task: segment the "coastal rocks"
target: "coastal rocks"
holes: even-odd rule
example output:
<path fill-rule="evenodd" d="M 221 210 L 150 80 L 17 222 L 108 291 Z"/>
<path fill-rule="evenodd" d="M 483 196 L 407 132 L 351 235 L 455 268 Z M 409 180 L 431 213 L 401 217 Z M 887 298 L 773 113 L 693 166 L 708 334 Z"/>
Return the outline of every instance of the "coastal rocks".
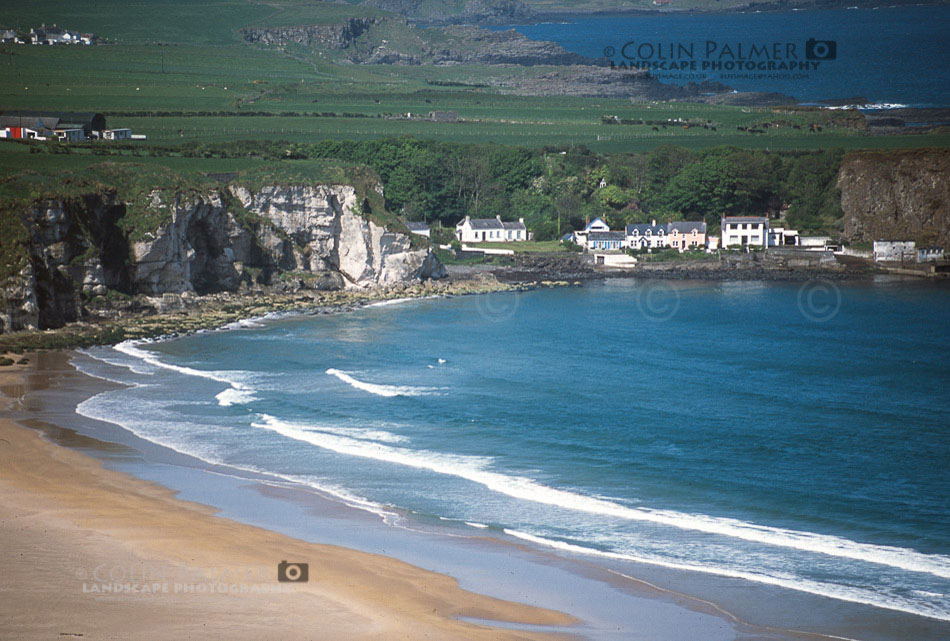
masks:
<path fill-rule="evenodd" d="M 443 279 L 448 277 L 448 272 L 444 264 L 436 257 L 435 253 L 430 250 L 426 255 L 421 265 L 415 274 L 415 278 L 422 281 L 435 280 Z"/>
<path fill-rule="evenodd" d="M 277 27 L 245 28 L 240 31 L 246 41 L 268 45 L 284 45 L 290 43 L 296 43 L 308 46 L 317 46 L 330 49 L 341 50 L 350 47 L 357 38 L 378 22 L 376 18 L 352 18 L 336 24 Z"/>
<path fill-rule="evenodd" d="M 354 187 L 347 185 L 327 186 L 266 186 L 254 191 L 242 187 L 232 188 L 232 193 L 246 209 L 267 219 L 293 242 L 293 261 L 298 269 L 309 271 L 338 270 L 348 287 L 384 287 L 420 278 L 439 278 L 439 271 L 432 261 L 439 262 L 424 249 L 413 249 L 408 235 L 388 230 L 363 215 L 363 206 Z"/>
<path fill-rule="evenodd" d="M 532 40 L 518 33 L 514 30 L 496 31 L 467 26 L 444 27 L 443 31 L 447 39 L 446 46 L 426 49 L 428 61 L 433 64 L 446 64 L 450 63 L 495 65 L 510 64 L 525 66 L 546 65 L 580 65 L 593 64 L 593 60 L 570 52 L 554 42 Z"/>
<path fill-rule="evenodd" d="M 125 261 L 127 253 L 120 250 L 105 263 L 101 260 L 98 241 L 115 230 L 115 201 L 110 193 L 70 201 L 47 200 L 36 201 L 20 216 L 29 233 L 29 267 L 10 283 L 5 296 L 9 301 L 23 299 L 28 311 L 18 322 L 12 313 L 8 329 L 22 326 L 55 327 L 81 319 L 83 313 L 81 295 L 84 290 L 89 296 L 123 282 L 123 275 L 116 265 Z M 24 298 L 24 288 L 32 293 Z"/>
<path fill-rule="evenodd" d="M 148 306 L 162 313 L 181 308 L 187 295 L 243 291 L 276 283 L 282 291 L 388 288 L 445 276 L 445 268 L 427 248 L 416 248 L 407 233 L 370 220 L 369 204 L 349 185 L 275 185 L 253 188 L 233 186 L 225 190 L 151 191 L 132 203 L 118 202 L 112 193 L 98 193 L 67 201 L 38 201 L 19 215 L 27 235 L 22 269 L 9 275 L 0 288 L 0 332 L 53 328 L 88 317 L 90 313 L 106 313 L 132 296 L 145 298 Z M 287 272 L 289 280 L 273 278 Z"/>
<path fill-rule="evenodd" d="M 950 149 L 926 149 L 925 150 L 882 152 L 854 152 L 845 156 L 839 171 L 837 186 L 841 191 L 841 204 L 844 215 L 844 237 L 851 242 L 868 242 L 876 240 L 916 240 L 918 245 L 939 246 L 950 251 Z"/>
<path fill-rule="evenodd" d="M 16 275 L 9 278 L 0 287 L 0 333 L 23 329 L 35 330 L 39 328 L 39 309 L 36 297 L 36 283 L 32 264 L 28 264 Z"/>
<path fill-rule="evenodd" d="M 276 229 L 267 241 L 274 251 L 287 252 L 281 259 L 286 269 L 302 269 L 317 271 L 336 268 L 338 263 L 333 257 L 337 249 L 339 218 L 345 209 L 357 207 L 357 199 L 354 187 L 346 185 L 333 186 L 265 186 L 253 191 L 241 186 L 231 188 L 231 192 L 245 209 L 269 220 Z M 290 245 L 278 241 L 281 235 L 290 241 Z"/>
<path fill-rule="evenodd" d="M 199 196 L 152 192 L 152 207 L 163 208 L 169 212 L 170 220 L 143 239 L 132 243 L 132 285 L 135 292 L 153 295 L 190 291 L 205 292 L 236 289 L 241 280 L 234 262 L 251 263 L 249 233 L 237 225 L 219 194 L 215 193 Z M 242 250 L 239 256 L 235 251 L 235 246 Z"/>
<path fill-rule="evenodd" d="M 349 19 L 334 25 L 253 28 L 241 30 L 245 40 L 270 46 L 284 46 L 290 43 L 331 51 L 343 51 L 350 62 L 362 64 L 386 64 L 409 65 L 429 64 L 540 65 L 572 65 L 595 64 L 594 60 L 568 51 L 556 43 L 529 39 L 513 30 L 495 31 L 469 26 L 419 28 L 400 18 Z"/>

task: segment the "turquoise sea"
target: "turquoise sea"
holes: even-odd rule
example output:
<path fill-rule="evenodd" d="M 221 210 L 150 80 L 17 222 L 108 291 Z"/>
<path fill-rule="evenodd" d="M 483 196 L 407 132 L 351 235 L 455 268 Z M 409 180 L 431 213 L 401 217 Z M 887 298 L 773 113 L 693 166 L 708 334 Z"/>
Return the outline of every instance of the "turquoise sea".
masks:
<path fill-rule="evenodd" d="M 499 30 L 512 28 L 533 39 L 557 42 L 569 51 L 616 63 L 637 63 L 665 65 L 653 68 L 658 79 L 676 84 L 708 80 L 721 82 L 740 91 L 780 92 L 805 102 L 862 97 L 871 105 L 950 107 L 950 47 L 946 38 L 950 30 L 950 4 L 888 7 L 885 2 L 881 7 L 798 11 L 666 15 L 570 16 L 559 22 L 492 27 Z M 811 68 L 771 70 L 703 67 L 703 62 L 765 62 L 786 61 L 818 63 Z M 669 64 L 696 61 L 696 67 L 671 69 Z"/>
<path fill-rule="evenodd" d="M 127 384 L 86 399 L 77 410 L 84 416 L 116 423 L 144 439 L 226 470 L 258 473 L 282 483 L 319 492 L 397 524 L 436 525 L 464 535 L 486 534 L 589 559 L 593 563 L 633 560 L 649 566 L 686 569 L 950 622 L 950 332 L 950 290 L 927 283 L 889 280 L 856 283 L 676 282 L 623 280 L 581 287 L 379 304 L 347 314 L 271 317 L 177 339 L 90 349 L 77 365 L 89 374 Z"/>

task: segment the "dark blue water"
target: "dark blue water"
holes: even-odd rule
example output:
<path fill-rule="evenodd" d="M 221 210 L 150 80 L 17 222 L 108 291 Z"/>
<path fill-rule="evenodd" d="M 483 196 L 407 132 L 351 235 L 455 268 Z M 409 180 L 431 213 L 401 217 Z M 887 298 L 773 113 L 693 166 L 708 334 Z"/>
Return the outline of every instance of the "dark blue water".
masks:
<path fill-rule="evenodd" d="M 890 7 L 871 9 L 675 15 L 587 17 L 569 18 L 567 22 L 512 26 L 519 32 L 533 39 L 554 41 L 573 52 L 597 58 L 607 58 L 616 62 L 679 62 L 696 60 L 697 68 L 654 69 L 661 80 L 678 84 L 707 80 L 718 81 L 741 91 L 768 91 L 784 93 L 805 102 L 865 96 L 870 104 L 900 104 L 912 106 L 950 106 L 950 5 Z M 807 40 L 835 42 L 835 51 L 818 46 L 812 50 L 817 69 L 704 69 L 701 63 L 739 61 L 741 45 L 743 58 L 748 62 L 751 45 L 768 46 L 772 60 L 776 42 L 784 59 L 788 44 L 795 46 L 796 62 L 807 62 Z M 693 56 L 686 56 L 678 46 L 693 43 Z M 716 48 L 706 56 L 706 42 L 713 42 Z M 758 54 L 750 59 L 758 62 L 765 59 Z M 733 55 L 723 54 L 727 45 Z"/>
<path fill-rule="evenodd" d="M 917 283 L 840 285 L 749 283 L 703 284 L 619 281 L 583 288 L 407 302 L 336 316 L 275 319 L 165 342 L 91 350 L 100 361 L 93 373 L 136 385 L 101 394 L 82 404 L 81 413 L 125 426 L 142 437 L 206 460 L 320 489 L 390 518 L 450 523 L 469 533 L 485 529 L 600 558 L 627 559 L 745 579 L 950 621 L 950 481 L 947 464 L 950 459 L 950 290 Z"/>

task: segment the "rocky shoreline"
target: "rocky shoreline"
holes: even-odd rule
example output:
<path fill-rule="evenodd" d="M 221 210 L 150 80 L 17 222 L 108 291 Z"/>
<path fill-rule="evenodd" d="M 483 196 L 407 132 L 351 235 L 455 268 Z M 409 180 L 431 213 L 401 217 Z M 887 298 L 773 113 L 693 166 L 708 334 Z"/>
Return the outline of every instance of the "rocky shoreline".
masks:
<path fill-rule="evenodd" d="M 815 257 L 809 264 L 761 253 L 724 255 L 717 258 L 644 262 L 632 269 L 605 268 L 595 265 L 588 254 L 518 254 L 501 263 L 447 265 L 448 278 L 367 289 L 329 291 L 315 288 L 304 282 L 201 295 L 190 292 L 157 296 L 139 296 L 106 304 L 91 311 L 90 318 L 55 329 L 13 332 L 0 335 L 0 352 L 20 353 L 24 351 L 47 349 L 66 349 L 101 344 L 114 344 L 125 340 L 167 337 L 220 328 L 244 320 L 278 314 L 322 315 L 351 312 L 381 301 L 470 295 L 563 286 L 579 286 L 592 281 L 620 278 L 716 281 L 761 281 L 788 282 L 862 280 L 885 272 L 868 261 L 815 252 Z"/>
<path fill-rule="evenodd" d="M 276 314 L 291 314 L 320 315 L 351 312 L 377 302 L 391 300 L 457 296 L 530 289 L 542 286 L 568 285 L 566 282 L 524 283 L 501 282 L 490 274 L 478 274 L 471 277 L 455 278 L 364 290 L 323 291 L 308 289 L 290 291 L 269 287 L 233 293 L 227 292 L 200 296 L 189 293 L 156 297 L 141 297 L 97 311 L 96 317 L 82 322 L 70 323 L 58 329 L 17 331 L 0 335 L 0 352 L 20 353 L 24 351 L 50 349 L 65 349 L 105 344 L 114 344 L 126 340 L 177 336 L 199 331 L 220 329 L 234 322 Z"/>
<path fill-rule="evenodd" d="M 505 264 L 448 266 L 449 273 L 456 277 L 480 273 L 489 274 L 501 282 L 521 285 L 557 281 L 577 283 L 608 278 L 640 278 L 719 281 L 755 280 L 772 281 L 789 281 L 862 279 L 883 272 L 866 260 L 835 256 L 829 252 L 808 252 L 804 258 L 801 253 L 776 256 L 761 253 L 739 254 L 725 254 L 717 258 L 642 262 L 634 268 L 623 269 L 595 266 L 590 255 L 580 254 L 523 254 L 512 256 Z"/>

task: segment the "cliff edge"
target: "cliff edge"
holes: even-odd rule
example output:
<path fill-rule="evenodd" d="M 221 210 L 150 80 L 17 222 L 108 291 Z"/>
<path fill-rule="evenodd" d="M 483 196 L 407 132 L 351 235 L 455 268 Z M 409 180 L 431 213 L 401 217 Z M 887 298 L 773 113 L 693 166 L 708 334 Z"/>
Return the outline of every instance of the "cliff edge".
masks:
<path fill-rule="evenodd" d="M 273 285 L 289 272 L 315 290 L 384 288 L 446 275 L 445 268 L 423 242 L 413 238 L 396 223 L 388 225 L 380 221 L 379 212 L 369 212 L 370 201 L 350 184 L 246 184 L 237 181 L 221 187 L 169 186 L 153 188 L 133 196 L 123 190 L 101 185 L 71 194 L 3 204 L 2 271 L 0 275 L 0 331 L 55 328 L 87 317 L 87 305 L 112 297 L 160 297 L 167 294 L 235 292 L 252 285 Z"/>

